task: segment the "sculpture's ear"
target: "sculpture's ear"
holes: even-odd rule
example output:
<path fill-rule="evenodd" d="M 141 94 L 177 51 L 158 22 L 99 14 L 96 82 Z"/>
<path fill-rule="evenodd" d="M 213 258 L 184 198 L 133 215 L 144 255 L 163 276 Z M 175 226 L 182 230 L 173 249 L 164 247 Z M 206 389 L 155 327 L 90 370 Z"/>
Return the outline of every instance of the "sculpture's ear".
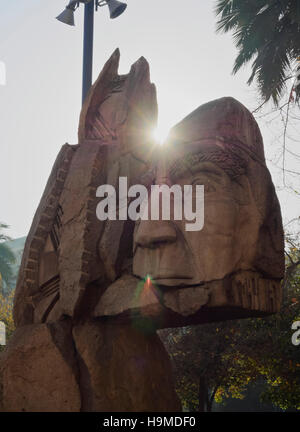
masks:
<path fill-rule="evenodd" d="M 90 90 L 87 97 L 81 112 L 79 127 L 79 143 L 81 144 L 88 140 L 95 140 L 105 142 L 103 143 L 118 142 L 121 146 L 122 150 L 131 150 L 135 147 L 139 147 L 149 140 L 150 133 L 156 125 L 157 119 L 157 111 L 156 90 L 154 85 L 150 81 L 150 75 L 148 62 L 142 57 L 132 65 L 130 72 L 126 75 L 118 75 L 118 71 L 120 56 L 118 48 L 108 60 L 98 78 Z"/>

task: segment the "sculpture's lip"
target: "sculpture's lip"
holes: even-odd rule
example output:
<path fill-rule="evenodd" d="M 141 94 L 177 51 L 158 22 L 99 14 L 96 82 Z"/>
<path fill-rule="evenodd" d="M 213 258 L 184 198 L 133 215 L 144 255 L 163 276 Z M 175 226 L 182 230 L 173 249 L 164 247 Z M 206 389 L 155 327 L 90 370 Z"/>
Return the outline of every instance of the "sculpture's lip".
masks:
<path fill-rule="evenodd" d="M 159 278 L 151 277 L 151 280 L 154 285 L 157 285 L 163 288 L 169 288 L 173 287 L 180 288 L 184 288 L 193 287 L 201 285 L 201 282 L 196 281 L 195 283 L 192 277 L 183 276 L 185 277 L 172 276 L 174 277 L 169 276 L 167 277 L 163 277 Z"/>
<path fill-rule="evenodd" d="M 169 287 L 173 286 L 180 287 L 189 287 L 198 286 L 203 282 L 195 281 L 195 280 L 193 276 L 181 275 L 177 275 L 169 274 L 156 276 L 149 272 L 147 275 L 143 276 L 139 275 L 135 275 L 138 279 L 143 280 L 145 281 L 149 276 L 150 278 L 152 283 L 157 285 Z M 192 281 L 189 284 L 188 281 Z"/>
<path fill-rule="evenodd" d="M 148 273 L 144 276 L 138 275 L 137 277 L 144 280 L 150 277 L 152 282 L 156 282 L 159 283 L 162 281 L 166 281 L 170 280 L 175 281 L 181 281 L 192 280 L 193 278 L 192 276 L 182 275 L 184 276 L 172 275 L 172 274 L 157 276 L 152 275 L 154 274 Z"/>
<path fill-rule="evenodd" d="M 191 276 L 187 276 L 185 275 L 183 276 L 174 275 L 170 274 L 172 275 L 167 274 L 169 275 L 155 276 L 151 276 L 153 280 L 157 281 L 161 280 L 165 280 L 170 279 L 180 280 L 185 279 L 183 280 L 189 279 L 193 279 L 193 277 Z"/>
<path fill-rule="evenodd" d="M 203 282 L 187 283 L 182 279 L 169 279 L 171 278 L 167 279 L 154 280 L 158 285 L 163 286 L 168 286 L 187 287 L 196 287 L 200 285 L 203 285 Z"/>

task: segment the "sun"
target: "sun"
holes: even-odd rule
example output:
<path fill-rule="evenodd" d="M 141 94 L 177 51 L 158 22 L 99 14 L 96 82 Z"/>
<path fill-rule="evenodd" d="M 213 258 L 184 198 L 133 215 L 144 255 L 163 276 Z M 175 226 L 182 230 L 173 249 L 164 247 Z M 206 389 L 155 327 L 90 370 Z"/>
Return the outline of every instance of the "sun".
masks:
<path fill-rule="evenodd" d="M 161 125 L 163 124 L 159 125 L 158 126 L 154 131 L 153 129 L 153 133 L 152 133 L 155 140 L 161 145 L 163 145 L 169 133 L 170 128 L 166 125 Z"/>

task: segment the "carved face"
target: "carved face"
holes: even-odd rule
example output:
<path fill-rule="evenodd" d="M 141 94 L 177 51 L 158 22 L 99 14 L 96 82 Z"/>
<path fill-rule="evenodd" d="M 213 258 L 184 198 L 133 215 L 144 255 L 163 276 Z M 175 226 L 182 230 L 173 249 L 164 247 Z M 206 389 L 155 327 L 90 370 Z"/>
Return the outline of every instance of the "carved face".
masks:
<path fill-rule="evenodd" d="M 233 149 L 229 150 L 222 141 L 205 139 L 196 143 L 185 144 L 179 148 L 175 146 L 167 148 L 157 170 L 156 184 L 180 185 L 183 191 L 184 185 L 193 185 L 193 199 L 195 202 L 195 185 L 204 185 L 204 227 L 198 231 L 186 231 L 187 220 L 174 220 L 171 212 L 171 220 L 146 221 L 144 220 L 137 222 L 134 237 L 134 249 L 133 274 L 143 279 L 149 274 L 159 285 L 172 286 L 181 286 L 198 285 L 204 282 L 222 279 L 227 275 L 239 270 L 253 270 L 252 262 L 255 255 L 261 217 L 256 206 L 246 174 L 246 159 Z M 150 209 L 151 196 L 149 196 L 149 207 Z"/>

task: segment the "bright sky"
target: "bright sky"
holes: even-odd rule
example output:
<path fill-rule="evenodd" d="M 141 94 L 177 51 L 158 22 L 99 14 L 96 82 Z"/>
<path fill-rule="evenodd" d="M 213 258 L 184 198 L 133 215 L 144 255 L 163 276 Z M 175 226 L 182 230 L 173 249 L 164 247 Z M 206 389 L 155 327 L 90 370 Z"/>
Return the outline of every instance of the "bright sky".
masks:
<path fill-rule="evenodd" d="M 20 237 L 27 234 L 55 158 L 61 146 L 66 142 L 77 144 L 77 130 L 81 101 L 83 6 L 75 12 L 76 27 L 69 27 L 54 19 L 63 9 L 68 0 L 0 0 L 0 66 L 6 64 L 6 86 L 0 86 L 0 220 L 12 226 L 8 233 L 13 237 Z M 252 110 L 259 105 L 255 90 L 246 85 L 249 69 L 245 69 L 233 77 L 231 72 L 236 50 L 230 35 L 215 35 L 214 0 L 190 0 L 186 2 L 179 0 L 128 0 L 128 7 L 124 14 L 115 20 L 110 20 L 107 8 L 100 8 L 95 17 L 94 80 L 116 47 L 120 47 L 121 55 L 120 73 L 128 73 L 131 64 L 143 55 L 150 63 L 151 79 L 157 86 L 159 109 L 159 134 L 166 134 L 168 129 L 204 102 L 224 96 L 233 96 Z M 258 120 L 264 137 L 266 157 L 280 164 L 282 140 L 278 139 L 282 130 L 280 118 L 270 126 L 267 119 Z M 284 221 L 300 215 L 300 200 L 294 192 L 283 190 L 279 192 Z M 269 163 L 275 185 L 282 186 L 282 172 Z M 288 168 L 297 169 L 297 159 L 287 153 Z M 291 179 L 294 189 L 299 190 L 299 175 Z M 294 151 L 297 142 L 289 141 L 290 149 Z"/>

